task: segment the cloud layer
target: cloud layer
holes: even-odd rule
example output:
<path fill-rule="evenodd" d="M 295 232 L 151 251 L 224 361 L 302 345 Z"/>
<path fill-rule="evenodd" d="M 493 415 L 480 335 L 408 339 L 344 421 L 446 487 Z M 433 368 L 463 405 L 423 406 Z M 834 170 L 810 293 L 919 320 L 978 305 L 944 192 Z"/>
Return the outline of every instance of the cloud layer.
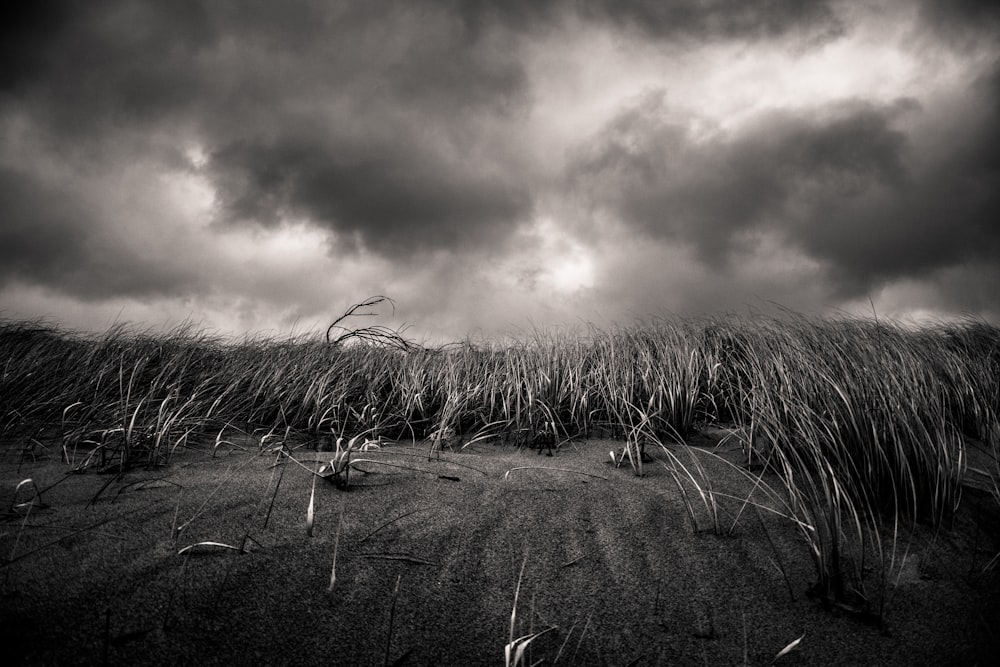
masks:
<path fill-rule="evenodd" d="M 116 316 L 158 322 L 187 317 L 234 332 L 322 322 L 369 293 L 391 293 L 403 307 L 401 316 L 429 336 L 458 337 L 471 330 L 492 334 L 514 325 L 617 319 L 666 312 L 711 312 L 769 299 L 815 313 L 875 302 L 888 314 L 1000 316 L 1000 293 L 988 288 L 1000 273 L 1000 15 L 991 3 L 719 2 L 382 2 L 356 3 L 60 2 L 52 0 L 8 10 L 0 28 L 0 292 L 5 316 L 62 318 L 71 326 L 96 327 Z"/>

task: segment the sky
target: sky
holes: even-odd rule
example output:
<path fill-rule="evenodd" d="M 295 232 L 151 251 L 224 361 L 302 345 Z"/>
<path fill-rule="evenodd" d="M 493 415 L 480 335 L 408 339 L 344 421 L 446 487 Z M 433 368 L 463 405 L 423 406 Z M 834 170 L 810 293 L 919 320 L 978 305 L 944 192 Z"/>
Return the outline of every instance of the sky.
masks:
<path fill-rule="evenodd" d="M 407 326 L 408 336 L 425 341 L 501 336 L 538 327 L 627 324 L 641 318 L 753 312 L 777 307 L 808 314 L 858 313 L 914 322 L 970 316 L 1000 323 L 1000 2 L 981 1 L 629 0 L 418 0 L 346 2 L 38 1 L 4 4 L 0 26 L 0 318 L 46 320 L 74 330 L 99 331 L 121 321 L 156 329 L 188 322 L 224 335 L 322 332 L 348 306 L 374 294 L 388 295 L 397 307 L 359 325 Z"/>

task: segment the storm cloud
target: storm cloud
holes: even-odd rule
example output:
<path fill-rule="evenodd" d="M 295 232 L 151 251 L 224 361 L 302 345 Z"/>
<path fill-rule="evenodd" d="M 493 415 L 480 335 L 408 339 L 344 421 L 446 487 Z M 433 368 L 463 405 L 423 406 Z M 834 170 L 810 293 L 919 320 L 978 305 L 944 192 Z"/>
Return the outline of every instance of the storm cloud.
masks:
<path fill-rule="evenodd" d="M 418 304 L 420 324 L 461 336 L 464 328 L 496 329 L 514 311 L 544 323 L 732 306 L 761 297 L 820 312 L 882 295 L 889 311 L 1000 315 L 1000 298 L 984 287 L 999 266 L 1000 14 L 991 3 L 756 1 L 611 2 L 599 0 L 490 3 L 449 0 L 267 3 L 113 0 L 84 3 L 45 0 L 6 7 L 0 29 L 0 290 L 7 315 L 34 316 L 76 300 L 98 309 L 187 315 L 239 329 L 325 316 L 333 305 L 382 291 Z"/>
<path fill-rule="evenodd" d="M 904 175 L 902 155 L 906 139 L 889 126 L 891 111 L 858 104 L 814 113 L 772 113 L 756 120 L 735 136 L 719 131 L 702 136 L 670 110 L 662 94 L 651 93 L 613 120 L 580 154 L 571 169 L 577 186 L 598 195 L 595 204 L 611 205 L 623 219 L 645 233 L 691 242 L 707 260 L 724 260 L 740 237 L 759 227 L 785 223 L 791 228 L 811 227 L 810 221 L 797 221 L 803 208 L 812 209 L 816 200 L 855 197 L 878 187 L 897 187 Z"/>
<path fill-rule="evenodd" d="M 0 200 L 3 204 L 4 221 L 0 228 L 0 281 L 39 285 L 85 301 L 99 300 L 110 294 L 127 297 L 158 297 L 176 295 L 198 287 L 198 277 L 173 263 L 159 261 L 159 253 L 165 248 L 150 247 L 143 238 L 120 232 L 107 225 L 100 205 L 56 182 L 45 182 L 32 176 L 0 167 Z"/>
<path fill-rule="evenodd" d="M 571 184 L 587 193 L 590 206 L 607 208 L 639 234 L 689 244 L 706 263 L 721 267 L 738 258 L 763 233 L 773 233 L 829 269 L 837 291 L 845 298 L 863 295 L 895 279 L 916 277 L 970 260 L 1000 263 L 1000 178 L 996 129 L 1000 123 L 994 82 L 982 84 L 983 125 L 956 131 L 946 152 L 922 158 L 917 155 L 920 140 L 895 126 L 922 111 L 917 101 L 903 98 L 883 107 L 855 100 L 823 108 L 765 113 L 735 132 L 699 128 L 696 122 L 671 108 L 662 93 L 649 93 L 628 107 L 577 152 L 571 165 Z"/>
<path fill-rule="evenodd" d="M 286 217 L 302 217 L 346 237 L 348 244 L 357 239 L 367 247 L 384 254 L 401 257 L 420 249 L 447 248 L 457 250 L 505 238 L 513 227 L 529 218 L 531 198 L 526 186 L 501 170 L 473 159 L 443 156 L 440 151 L 413 145 L 382 144 L 374 141 L 356 147 L 349 140 L 335 149 L 289 136 L 277 145 L 232 144 L 212 154 L 211 169 L 218 188 L 225 217 L 233 222 L 254 221 L 260 224 L 278 224 Z"/>

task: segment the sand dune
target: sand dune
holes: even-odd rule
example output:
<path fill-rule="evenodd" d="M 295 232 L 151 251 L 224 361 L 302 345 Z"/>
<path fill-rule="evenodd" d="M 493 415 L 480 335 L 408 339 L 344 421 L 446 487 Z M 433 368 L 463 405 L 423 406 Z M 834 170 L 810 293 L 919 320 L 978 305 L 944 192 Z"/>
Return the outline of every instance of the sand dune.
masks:
<path fill-rule="evenodd" d="M 183 452 L 165 468 L 132 471 L 120 478 L 90 473 L 66 476 L 67 466 L 53 460 L 17 461 L 8 453 L 0 471 L 6 515 L 0 545 L 4 557 L 1 660 L 5 664 L 166 664 L 500 665 L 511 634 L 511 614 L 520 574 L 514 637 L 549 630 L 530 645 L 528 664 L 601 665 L 761 665 L 799 637 L 802 642 L 776 664 L 985 664 L 1000 647 L 996 634 L 1000 593 L 996 571 L 981 571 L 998 547 L 995 520 L 980 515 L 975 491 L 969 490 L 952 532 L 902 535 L 892 567 L 883 629 L 843 609 L 827 608 L 805 594 L 815 575 L 805 545 L 788 519 L 728 499 L 719 500 L 723 535 L 694 527 L 676 484 L 654 451 L 642 478 L 610 464 L 607 452 L 619 443 L 593 440 L 565 444 L 552 458 L 507 446 L 483 444 L 428 460 L 426 449 L 399 444 L 361 455 L 347 492 L 321 480 L 315 487 L 313 536 L 307 535 L 306 520 L 312 483 L 308 470 L 290 463 L 274 468 L 276 454 Z M 708 431 L 696 451 L 717 491 L 747 498 L 751 483 L 723 460 L 741 462 L 739 449 L 726 442 L 709 455 L 721 434 Z M 39 502 L 14 508 L 33 494 L 17 484 L 28 477 L 42 490 Z M 304 447 L 294 453 L 307 467 L 330 456 Z M 711 528 L 710 514 L 695 503 L 697 527 Z M 202 545 L 179 555 L 182 548 L 210 540 L 243 550 Z M 328 589 L 337 543 L 336 583 Z"/>

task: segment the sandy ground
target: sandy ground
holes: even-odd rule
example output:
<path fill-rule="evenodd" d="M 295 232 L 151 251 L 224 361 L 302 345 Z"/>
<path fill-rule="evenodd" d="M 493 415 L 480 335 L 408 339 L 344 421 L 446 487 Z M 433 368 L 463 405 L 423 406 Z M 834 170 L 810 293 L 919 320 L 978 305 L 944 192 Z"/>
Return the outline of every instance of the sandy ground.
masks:
<path fill-rule="evenodd" d="M 0 465 L 2 588 L 0 663 L 13 664 L 163 664 L 502 665 L 521 568 L 514 637 L 552 628 L 530 645 L 527 664 L 604 665 L 763 665 L 799 636 L 802 642 L 776 665 L 990 664 L 1000 647 L 1000 588 L 996 571 L 981 571 L 998 549 L 994 507 L 970 494 L 952 532 L 935 534 L 926 529 L 901 544 L 891 576 L 885 628 L 872 627 L 846 612 L 824 608 L 804 593 L 815 577 L 805 545 L 789 522 L 766 512 L 744 511 L 730 536 L 694 531 L 677 487 L 660 462 L 649 463 L 642 478 L 608 463 L 609 440 L 567 444 L 552 458 L 505 446 L 481 444 L 428 462 L 426 448 L 391 445 L 369 454 L 346 492 L 321 479 L 316 487 L 314 535 L 305 530 L 312 476 L 296 465 L 274 468 L 275 454 L 180 452 L 166 468 L 133 471 L 121 478 L 90 473 L 66 476 L 67 466 L 52 460 L 23 461 L 11 450 Z M 702 456 L 716 491 L 746 495 L 748 481 L 712 456 Z M 32 496 L 25 484 L 15 498 L 14 489 L 26 477 L 42 488 L 41 504 L 11 508 Z M 724 502 L 721 513 L 727 529 L 737 515 L 738 503 Z M 206 540 L 247 549 L 200 547 L 179 555 L 181 549 Z M 724 443 L 716 453 L 739 462 L 738 447 Z M 297 458 L 319 461 L 328 455 L 300 447 Z M 703 435 L 701 445 L 716 446 L 720 431 Z M 336 544 L 336 583 L 329 588 Z"/>

